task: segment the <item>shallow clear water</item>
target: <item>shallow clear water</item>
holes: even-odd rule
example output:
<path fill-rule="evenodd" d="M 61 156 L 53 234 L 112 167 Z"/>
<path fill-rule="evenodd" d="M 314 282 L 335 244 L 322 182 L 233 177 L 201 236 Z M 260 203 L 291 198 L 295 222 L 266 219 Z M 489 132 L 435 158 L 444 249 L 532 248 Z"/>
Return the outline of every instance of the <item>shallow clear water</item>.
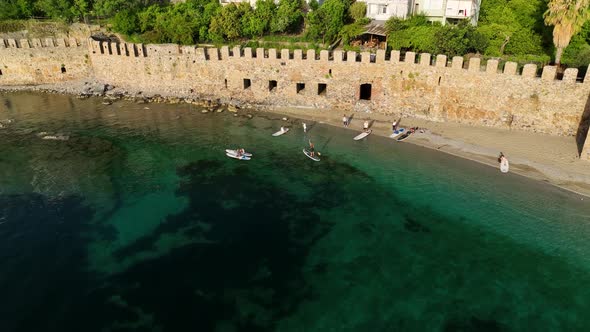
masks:
<path fill-rule="evenodd" d="M 304 135 L 299 121 L 291 120 L 292 130 L 279 138 L 270 136 L 284 123 L 279 115 L 255 112 L 253 120 L 227 112 L 200 114 L 200 109 L 186 105 L 144 105 L 122 102 L 104 106 L 99 99 L 78 100 L 70 96 L 23 94 L 0 95 L 0 194 L 0 322 L 2 331 L 462 331 L 586 330 L 590 323 L 590 215 L 588 199 L 545 184 L 436 152 L 374 136 L 355 143 L 352 131 L 316 124 Z M 250 162 L 227 158 L 223 150 L 240 146 L 255 154 Z M 310 135 L 323 156 L 321 162 L 312 162 L 301 151 Z M 70 140 L 43 140 L 44 135 L 68 135 Z"/>

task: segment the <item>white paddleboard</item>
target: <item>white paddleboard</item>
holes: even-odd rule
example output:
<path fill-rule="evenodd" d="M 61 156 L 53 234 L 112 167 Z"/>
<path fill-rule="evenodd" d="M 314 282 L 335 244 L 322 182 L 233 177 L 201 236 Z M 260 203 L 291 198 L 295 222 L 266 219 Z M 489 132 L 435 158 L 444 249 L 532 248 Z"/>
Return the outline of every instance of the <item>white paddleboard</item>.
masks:
<path fill-rule="evenodd" d="M 229 149 L 225 149 L 226 153 L 237 155 L 237 151 L 235 150 Z M 243 155 L 249 157 L 253 156 L 252 155 L 251 153 L 244 152 Z"/>
<path fill-rule="evenodd" d="M 406 132 L 406 133 L 398 137 L 397 140 L 399 142 L 403 141 L 409 137 L 413 133 L 409 132 Z"/>
<path fill-rule="evenodd" d="M 243 156 L 238 156 L 235 154 L 226 153 L 227 156 L 231 158 L 242 160 L 250 160 L 251 158 L 247 156 L 241 155 Z"/>
<path fill-rule="evenodd" d="M 279 131 L 274 133 L 274 134 L 271 135 L 274 136 L 280 136 L 288 132 L 289 130 L 289 128 L 285 128 L 285 130 L 284 131 L 280 130 Z"/>
<path fill-rule="evenodd" d="M 368 130 L 370 131 L 360 133 L 360 134 L 355 137 L 354 136 L 354 140 L 359 140 L 364 138 L 368 136 L 372 131 L 373 130 Z"/>
<path fill-rule="evenodd" d="M 391 138 L 395 138 L 400 135 L 405 133 L 405 128 L 400 128 L 398 129 L 392 133 L 389 137 Z"/>
<path fill-rule="evenodd" d="M 316 156 L 311 156 L 310 152 L 308 150 L 304 149 L 303 148 L 303 153 L 311 159 L 315 161 L 320 161 L 320 159 Z"/>
<path fill-rule="evenodd" d="M 500 164 L 500 169 L 502 173 L 507 173 L 509 170 L 509 162 L 507 158 L 504 158 Z"/>

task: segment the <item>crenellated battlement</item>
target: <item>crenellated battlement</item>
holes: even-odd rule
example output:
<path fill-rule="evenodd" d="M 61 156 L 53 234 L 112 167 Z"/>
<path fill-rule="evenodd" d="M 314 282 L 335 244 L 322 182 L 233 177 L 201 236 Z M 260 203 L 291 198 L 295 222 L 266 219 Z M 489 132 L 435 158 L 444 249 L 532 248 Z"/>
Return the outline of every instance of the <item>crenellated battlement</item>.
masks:
<path fill-rule="evenodd" d="M 304 62 L 349 64 L 386 65 L 390 64 L 423 67 L 432 67 L 438 69 L 461 70 L 472 74 L 518 76 L 527 79 L 537 79 L 545 81 L 556 81 L 570 84 L 590 82 L 588 75 L 582 80 L 577 80 L 578 68 L 567 68 L 563 75 L 557 75 L 557 68 L 553 66 L 544 66 L 540 71 L 536 64 L 527 64 L 520 68 L 516 62 L 506 62 L 502 67 L 498 59 L 489 59 L 483 67 L 480 58 L 472 56 L 467 63 L 461 56 L 454 56 L 450 61 L 446 55 L 438 55 L 434 56 L 428 53 L 417 54 L 413 52 L 407 52 L 402 56 L 400 51 L 391 51 L 379 50 L 375 53 L 336 50 L 331 52 L 323 50 L 318 53 L 314 50 L 304 51 L 300 49 L 293 50 L 283 49 L 245 48 L 224 46 L 220 48 L 203 48 L 191 46 L 181 46 L 174 44 L 165 44 L 161 45 L 103 42 L 91 40 L 89 44 L 91 52 L 97 55 L 111 55 L 137 57 L 162 57 L 166 56 L 179 57 L 190 57 L 194 62 L 219 61 L 253 60 L 260 61 L 277 61 L 295 63 Z"/>
<path fill-rule="evenodd" d="M 86 41 L 82 40 L 78 40 L 75 38 L 70 38 L 66 39 L 60 38 L 54 39 L 52 38 L 40 39 L 22 39 L 18 40 L 12 39 L 0 39 L 0 49 L 20 49 L 43 48 L 69 48 L 85 46 Z"/>
<path fill-rule="evenodd" d="M 435 121 L 451 121 L 468 124 L 508 128 L 562 135 L 574 135 L 580 126 L 582 115 L 590 100 L 590 70 L 583 80 L 578 79 L 578 69 L 570 68 L 559 74 L 555 66 L 546 66 L 541 69 L 534 64 L 520 66 L 514 62 L 502 62 L 496 59 L 452 57 L 422 53 L 378 50 L 374 53 L 336 50 L 328 51 L 227 47 L 200 47 L 171 44 L 157 45 L 69 39 L 45 39 L 19 40 L 0 40 L 0 85 L 41 84 L 91 78 L 126 89 L 133 89 L 147 93 L 186 96 L 197 98 L 237 100 L 254 104 L 281 106 L 302 106 L 317 109 L 326 108 L 411 116 Z"/>

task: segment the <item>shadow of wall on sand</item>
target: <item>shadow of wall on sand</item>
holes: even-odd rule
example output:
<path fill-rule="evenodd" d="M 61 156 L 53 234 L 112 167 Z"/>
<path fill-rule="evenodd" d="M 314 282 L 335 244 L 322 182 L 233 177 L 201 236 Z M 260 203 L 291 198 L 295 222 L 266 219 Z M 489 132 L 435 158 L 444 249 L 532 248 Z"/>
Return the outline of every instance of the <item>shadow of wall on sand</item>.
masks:
<path fill-rule="evenodd" d="M 580 121 L 576 135 L 576 140 L 578 151 L 578 155 L 581 156 L 587 136 L 590 125 L 590 95 L 589 95 Z"/>

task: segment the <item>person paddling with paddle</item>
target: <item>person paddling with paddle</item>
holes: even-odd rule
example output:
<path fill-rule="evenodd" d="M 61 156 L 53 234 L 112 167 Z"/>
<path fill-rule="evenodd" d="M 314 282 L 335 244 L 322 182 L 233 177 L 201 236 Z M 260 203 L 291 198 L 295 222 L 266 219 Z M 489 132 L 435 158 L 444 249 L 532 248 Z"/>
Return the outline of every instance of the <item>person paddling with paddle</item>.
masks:
<path fill-rule="evenodd" d="M 314 145 L 311 141 L 311 138 L 309 141 L 309 151 L 311 156 L 314 157 L 315 157 L 315 154 Z"/>

